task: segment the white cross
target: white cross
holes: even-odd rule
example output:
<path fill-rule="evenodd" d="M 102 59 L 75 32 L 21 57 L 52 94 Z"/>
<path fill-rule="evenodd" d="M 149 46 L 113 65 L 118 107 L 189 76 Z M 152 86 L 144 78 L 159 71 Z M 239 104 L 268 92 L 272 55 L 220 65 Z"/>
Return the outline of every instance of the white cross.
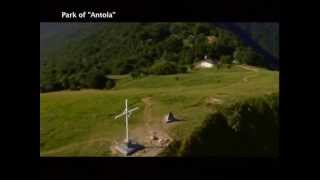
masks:
<path fill-rule="evenodd" d="M 130 110 L 128 110 L 127 99 L 125 101 L 125 110 L 120 114 L 115 117 L 116 120 L 118 118 L 125 115 L 126 127 L 126 143 L 129 143 L 128 126 L 128 119 L 132 113 L 134 111 L 138 109 L 138 107 L 136 107 Z"/>

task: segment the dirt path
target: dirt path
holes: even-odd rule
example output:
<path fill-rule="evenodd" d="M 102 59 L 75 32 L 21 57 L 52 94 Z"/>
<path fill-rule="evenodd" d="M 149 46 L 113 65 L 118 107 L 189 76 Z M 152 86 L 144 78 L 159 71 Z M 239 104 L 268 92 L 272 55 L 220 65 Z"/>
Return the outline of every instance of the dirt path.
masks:
<path fill-rule="evenodd" d="M 152 104 L 151 99 L 153 98 L 149 97 L 145 97 L 147 98 L 143 98 L 142 101 L 144 102 L 145 106 L 143 114 L 144 114 L 143 117 L 143 121 L 144 121 L 146 126 L 151 129 L 150 124 L 152 120 L 152 114 L 151 110 Z"/>
<path fill-rule="evenodd" d="M 259 72 L 259 70 L 255 68 L 249 66 L 241 65 L 237 65 L 238 67 L 251 71 L 255 72 Z M 248 78 L 251 76 L 246 76 L 241 80 L 246 83 L 250 80 Z"/>
<path fill-rule="evenodd" d="M 236 65 L 239 67 L 250 71 L 259 72 L 259 70 L 258 69 L 247 66 L 243 65 Z"/>
<path fill-rule="evenodd" d="M 248 76 L 247 76 L 243 78 L 243 82 L 248 82 Z"/>
<path fill-rule="evenodd" d="M 168 134 L 166 130 L 161 123 L 162 123 L 160 119 L 154 117 L 152 111 L 153 105 L 152 98 L 150 97 L 146 97 L 142 99 L 142 101 L 145 105 L 143 113 L 143 121 L 142 126 L 139 127 L 135 129 L 131 130 L 131 138 L 135 141 L 142 144 L 145 148 L 144 149 L 133 154 L 132 156 L 155 156 L 161 152 L 172 140 L 172 139 Z"/>

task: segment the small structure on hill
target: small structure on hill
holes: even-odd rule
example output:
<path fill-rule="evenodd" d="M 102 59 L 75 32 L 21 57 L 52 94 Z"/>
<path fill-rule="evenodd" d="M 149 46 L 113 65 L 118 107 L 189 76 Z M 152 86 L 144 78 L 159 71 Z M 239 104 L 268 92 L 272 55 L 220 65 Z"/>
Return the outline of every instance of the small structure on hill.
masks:
<path fill-rule="evenodd" d="M 205 55 L 203 60 L 202 60 L 199 62 L 195 64 L 195 68 L 212 68 L 219 63 L 218 60 L 215 60 L 209 59 L 207 55 Z"/>
<path fill-rule="evenodd" d="M 238 60 L 235 59 L 231 62 L 234 64 L 240 64 Z"/>
<path fill-rule="evenodd" d="M 177 120 L 174 116 L 172 112 L 170 112 L 165 116 L 164 121 L 167 123 L 169 123 Z"/>

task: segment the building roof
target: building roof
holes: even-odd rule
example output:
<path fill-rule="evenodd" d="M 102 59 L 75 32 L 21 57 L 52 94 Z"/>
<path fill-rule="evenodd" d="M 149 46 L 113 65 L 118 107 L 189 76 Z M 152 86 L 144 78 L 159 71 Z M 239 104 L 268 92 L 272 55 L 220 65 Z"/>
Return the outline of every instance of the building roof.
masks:
<path fill-rule="evenodd" d="M 209 63 L 214 64 L 214 61 L 210 59 L 204 59 L 206 60 L 202 60 L 201 62 L 205 62 Z"/>

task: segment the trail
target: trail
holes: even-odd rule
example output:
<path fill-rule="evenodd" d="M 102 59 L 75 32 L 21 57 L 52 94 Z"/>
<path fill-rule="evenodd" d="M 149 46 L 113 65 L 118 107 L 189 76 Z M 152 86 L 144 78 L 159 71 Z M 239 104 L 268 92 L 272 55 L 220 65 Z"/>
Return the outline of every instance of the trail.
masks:
<path fill-rule="evenodd" d="M 250 71 L 259 72 L 259 70 L 258 69 L 247 66 L 243 65 L 236 65 L 239 67 Z"/>
<path fill-rule="evenodd" d="M 239 67 L 243 69 L 255 72 L 259 72 L 259 70 L 255 68 L 249 66 L 241 65 L 236 65 Z M 241 80 L 246 83 L 250 80 L 248 78 L 251 76 L 246 76 Z"/>
<path fill-rule="evenodd" d="M 147 98 L 143 98 L 142 101 L 144 102 L 145 106 L 143 114 L 144 114 L 143 117 L 143 121 L 144 121 L 146 126 L 151 129 L 150 124 L 152 120 L 152 116 L 151 107 L 152 106 L 151 97 L 145 97 Z"/>
<path fill-rule="evenodd" d="M 152 99 L 151 97 L 146 97 L 142 99 L 142 101 L 145 105 L 143 115 L 143 122 L 141 126 L 131 131 L 131 137 L 136 140 L 139 142 L 137 143 L 142 143 L 145 148 L 144 149 L 133 154 L 132 156 L 145 156 L 149 157 L 151 156 L 155 156 L 161 152 L 172 140 L 167 133 L 165 128 L 163 128 L 162 121 L 159 121 L 159 118 L 154 117 L 152 111 L 153 104 Z M 160 139 L 162 138 L 163 142 L 159 143 Z M 164 139 L 168 141 L 164 144 Z M 151 137 L 156 137 L 155 139 L 151 139 Z"/>
<path fill-rule="evenodd" d="M 245 82 L 248 82 L 248 76 L 247 76 L 243 78 L 244 83 Z"/>

